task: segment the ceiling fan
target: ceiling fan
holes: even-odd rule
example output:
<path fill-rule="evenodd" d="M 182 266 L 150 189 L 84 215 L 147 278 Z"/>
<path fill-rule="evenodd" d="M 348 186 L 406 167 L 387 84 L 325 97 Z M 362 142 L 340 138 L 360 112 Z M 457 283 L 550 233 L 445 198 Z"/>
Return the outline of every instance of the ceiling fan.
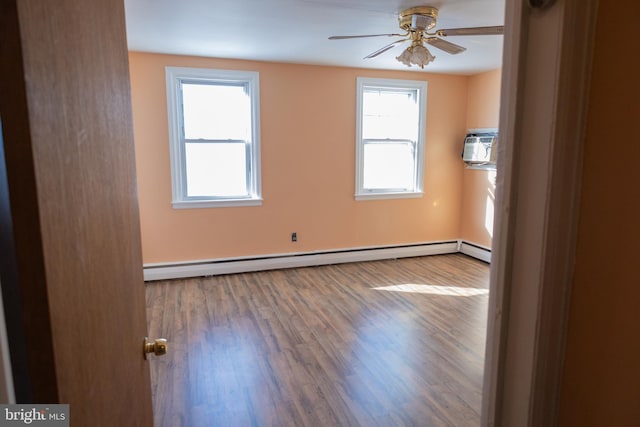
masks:
<path fill-rule="evenodd" d="M 422 68 L 436 58 L 426 48 L 425 43 L 451 54 L 457 54 L 464 52 L 466 48 L 443 39 L 442 37 L 455 36 L 498 35 L 503 34 L 504 26 L 495 26 L 441 29 L 430 32 L 436 25 L 438 14 L 438 9 L 431 6 L 419 6 L 400 11 L 398 18 L 400 28 L 406 32 L 402 34 L 376 34 L 364 35 L 330 36 L 330 40 L 377 37 L 389 36 L 390 37 L 403 37 L 367 55 L 364 59 L 373 58 L 391 49 L 396 45 L 406 41 L 411 41 L 411 45 L 400 54 L 396 59 L 409 67 L 413 64 Z"/>

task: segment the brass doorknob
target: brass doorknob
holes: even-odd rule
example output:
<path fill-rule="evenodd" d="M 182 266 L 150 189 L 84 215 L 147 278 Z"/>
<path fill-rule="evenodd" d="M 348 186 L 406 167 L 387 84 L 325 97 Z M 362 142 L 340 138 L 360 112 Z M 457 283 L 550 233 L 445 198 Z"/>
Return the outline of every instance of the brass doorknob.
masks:
<path fill-rule="evenodd" d="M 148 337 L 145 337 L 144 342 L 143 353 L 146 361 L 148 353 L 153 353 L 157 356 L 163 355 L 167 353 L 167 340 L 162 338 L 156 339 L 150 343 Z"/>

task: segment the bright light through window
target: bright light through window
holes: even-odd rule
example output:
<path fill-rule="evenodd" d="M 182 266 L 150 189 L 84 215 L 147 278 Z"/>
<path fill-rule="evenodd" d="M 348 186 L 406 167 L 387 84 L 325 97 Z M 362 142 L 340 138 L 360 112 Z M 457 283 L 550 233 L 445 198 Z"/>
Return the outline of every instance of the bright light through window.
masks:
<path fill-rule="evenodd" d="M 424 128 L 426 109 L 426 82 L 416 81 L 358 78 L 358 103 L 356 185 L 356 199 L 412 197 L 420 197 L 422 193 L 424 139 Z"/>
<path fill-rule="evenodd" d="M 494 215 L 495 188 L 496 171 L 488 171 L 487 176 L 487 194 L 485 210 L 485 229 L 490 237 L 493 237 Z"/>
<path fill-rule="evenodd" d="M 184 126 L 185 140 L 196 139 L 221 140 L 227 139 L 240 140 L 246 140 L 250 138 L 251 130 L 251 115 L 250 100 L 243 86 L 222 86 L 206 84 L 183 84 L 182 88 L 184 119 Z"/>
<path fill-rule="evenodd" d="M 247 196 L 246 169 L 246 152 L 244 144 L 222 144 L 186 143 L 187 196 L 192 197 L 223 196 Z"/>
<path fill-rule="evenodd" d="M 411 189 L 414 179 L 413 144 L 407 143 L 369 143 L 364 145 L 364 156 L 365 160 L 364 171 L 364 180 L 363 187 L 366 189 Z"/>
<path fill-rule="evenodd" d="M 258 73 L 253 72 L 166 67 L 172 171 L 173 206 L 179 208 L 254 205 L 261 204 L 259 140 L 259 98 Z"/>
<path fill-rule="evenodd" d="M 488 289 L 484 289 L 450 286 L 446 286 L 422 284 L 401 284 L 397 285 L 390 285 L 373 288 L 374 290 L 394 292 L 413 293 L 447 296 L 456 296 L 467 297 L 483 295 L 488 295 Z"/>
<path fill-rule="evenodd" d="M 362 131 L 364 139 L 390 139 L 418 141 L 419 110 L 415 91 L 399 93 L 375 90 L 365 92 L 363 96 L 363 126 Z"/>

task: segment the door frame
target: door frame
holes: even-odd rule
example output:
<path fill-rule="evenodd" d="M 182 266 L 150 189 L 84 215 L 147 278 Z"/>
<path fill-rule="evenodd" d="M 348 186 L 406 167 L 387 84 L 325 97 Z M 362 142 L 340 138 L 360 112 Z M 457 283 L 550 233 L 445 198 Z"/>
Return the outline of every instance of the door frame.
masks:
<path fill-rule="evenodd" d="M 554 426 L 557 420 L 564 352 L 579 212 L 582 158 L 597 7 L 598 0 L 559 0 L 541 8 L 531 7 L 527 0 L 513 1 L 506 0 L 504 55 L 503 64 L 495 215 L 483 395 L 482 426 Z"/>
<path fill-rule="evenodd" d="M 147 335 L 135 166 L 127 44 L 123 0 L 80 1 L 10 0 L 0 2 L 0 57 L 3 61 L 0 104 L 1 133 L 0 166 L 0 265 L 4 311 L 9 340 L 14 397 L 17 403 L 70 404 L 72 422 L 84 425 L 153 425 L 149 366 L 143 356 L 143 339 Z"/>
<path fill-rule="evenodd" d="M 496 213 L 493 255 L 482 419 L 484 425 L 539 425 L 556 417 L 568 307 L 575 243 L 581 171 L 581 157 L 589 73 L 597 0 L 559 0 L 551 7 L 541 10 L 530 10 L 525 0 L 506 2 L 506 23 L 500 122 L 499 175 L 497 181 Z M 548 108 L 539 109 L 539 103 Z"/>

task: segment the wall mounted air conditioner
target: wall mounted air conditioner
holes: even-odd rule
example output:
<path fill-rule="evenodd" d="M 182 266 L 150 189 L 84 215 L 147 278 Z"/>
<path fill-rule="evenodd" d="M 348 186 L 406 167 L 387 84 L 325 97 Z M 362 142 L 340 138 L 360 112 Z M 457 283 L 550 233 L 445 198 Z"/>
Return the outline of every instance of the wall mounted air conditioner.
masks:
<path fill-rule="evenodd" d="M 489 129 L 484 130 L 470 130 L 465 137 L 462 155 L 463 161 L 470 167 L 486 169 L 495 168 L 496 160 L 496 152 L 498 137 L 497 130 Z"/>

